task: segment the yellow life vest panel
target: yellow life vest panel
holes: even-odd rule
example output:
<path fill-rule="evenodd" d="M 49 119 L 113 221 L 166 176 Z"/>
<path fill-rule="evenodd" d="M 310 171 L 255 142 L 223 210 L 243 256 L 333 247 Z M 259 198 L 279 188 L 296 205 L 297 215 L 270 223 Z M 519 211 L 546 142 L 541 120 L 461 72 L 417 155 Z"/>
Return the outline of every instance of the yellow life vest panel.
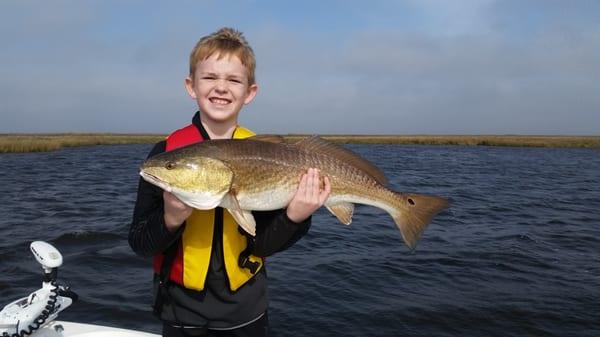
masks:
<path fill-rule="evenodd" d="M 172 265 L 169 279 L 187 288 L 199 291 L 203 290 L 209 269 L 215 225 L 215 210 L 200 210 L 194 209 L 191 215 L 187 220 L 181 239 L 179 250 Z M 242 256 L 247 248 L 249 239 L 227 210 L 223 210 L 222 225 L 222 246 L 225 269 L 230 289 L 234 292 L 255 276 L 264 266 L 264 259 L 252 255 Z M 179 138 L 175 143 L 187 145 L 202 140 L 202 137 L 194 124 L 176 131 L 167 140 L 172 139 L 182 137 L 186 138 L 183 142 Z M 255 134 L 247 129 L 239 126 L 234 130 L 233 139 L 241 139 L 250 137 Z M 159 271 L 164 257 L 162 255 L 155 260 L 155 271 Z M 254 268 L 240 266 L 242 261 L 251 263 Z M 199 139 L 195 139 L 194 133 L 198 133 Z M 181 132 L 179 137 L 176 133 Z"/>

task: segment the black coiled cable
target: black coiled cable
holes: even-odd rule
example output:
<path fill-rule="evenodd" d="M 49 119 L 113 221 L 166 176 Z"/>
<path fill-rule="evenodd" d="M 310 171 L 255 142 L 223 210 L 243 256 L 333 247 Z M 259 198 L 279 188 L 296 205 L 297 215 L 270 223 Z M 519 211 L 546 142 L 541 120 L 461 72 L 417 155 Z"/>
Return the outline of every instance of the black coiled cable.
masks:
<path fill-rule="evenodd" d="M 6 332 L 2 333 L 2 337 L 24 337 L 30 335 L 41 327 L 45 323 L 48 318 L 55 310 L 57 299 L 59 294 L 59 288 L 55 280 L 50 282 L 53 287 L 50 291 L 51 293 L 48 300 L 44 310 L 33 321 L 27 328 L 13 334 L 12 335 Z"/>

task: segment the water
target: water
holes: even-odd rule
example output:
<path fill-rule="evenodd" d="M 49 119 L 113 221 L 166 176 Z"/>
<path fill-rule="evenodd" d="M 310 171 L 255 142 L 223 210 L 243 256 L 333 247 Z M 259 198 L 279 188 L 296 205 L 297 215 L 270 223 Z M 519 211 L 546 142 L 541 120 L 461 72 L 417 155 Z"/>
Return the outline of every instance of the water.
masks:
<path fill-rule="evenodd" d="M 451 196 L 452 208 L 436 217 L 414 252 L 408 251 L 390 217 L 378 209 L 359 205 L 352 226 L 344 226 L 322 209 L 315 215 L 310 233 L 292 248 L 267 260 L 270 283 L 270 322 L 274 336 L 600 336 L 600 150 L 376 145 L 349 146 L 384 169 L 393 189 Z M 62 314 L 59 319 L 160 332 L 160 324 L 151 314 L 151 261 L 134 255 L 127 244 L 127 233 L 137 186 L 137 168 L 150 149 L 150 145 L 116 145 L 66 149 L 53 153 L 0 154 L 0 214 L 0 304 L 5 304 L 40 287 L 41 270 L 27 248 L 32 240 L 46 240 L 62 251 L 65 262 L 58 275 L 80 295 L 80 300 Z"/>

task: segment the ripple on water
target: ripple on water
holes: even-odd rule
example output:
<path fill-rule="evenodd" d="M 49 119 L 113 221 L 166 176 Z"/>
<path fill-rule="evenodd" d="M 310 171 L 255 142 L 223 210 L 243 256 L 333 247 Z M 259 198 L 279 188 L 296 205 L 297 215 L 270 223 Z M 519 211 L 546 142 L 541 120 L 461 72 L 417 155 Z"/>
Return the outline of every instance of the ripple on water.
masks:
<path fill-rule="evenodd" d="M 378 145 L 349 145 L 353 149 L 383 168 L 394 190 L 442 195 L 452 199 L 451 209 L 440 213 L 425 232 L 415 251 L 408 250 L 389 214 L 372 207 L 357 206 L 352 226 L 344 226 L 323 209 L 314 216 L 311 231 L 292 248 L 267 259 L 271 305 L 269 313 L 273 336 L 599 336 L 600 268 L 600 180 L 596 171 L 600 164 L 600 150 Z M 151 316 L 151 262 L 130 252 L 126 238 L 139 177 L 137 171 L 152 145 L 77 147 L 51 153 L 0 155 L 1 208 L 5 216 L 0 219 L 0 246 L 0 299 L 19 298 L 40 287 L 41 270 L 28 251 L 32 240 L 47 240 L 61 250 L 65 262 L 59 276 L 79 294 L 81 300 L 61 315 L 61 319 L 159 332 L 161 324 Z"/>

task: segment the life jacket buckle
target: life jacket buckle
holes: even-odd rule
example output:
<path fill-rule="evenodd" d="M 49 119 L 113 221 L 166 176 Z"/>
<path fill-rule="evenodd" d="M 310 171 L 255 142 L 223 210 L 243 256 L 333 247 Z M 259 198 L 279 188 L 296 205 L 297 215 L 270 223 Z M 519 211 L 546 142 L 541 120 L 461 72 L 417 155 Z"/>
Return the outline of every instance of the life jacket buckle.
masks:
<path fill-rule="evenodd" d="M 252 274 L 256 274 L 256 273 L 260 267 L 260 263 L 258 262 L 254 262 L 250 260 L 248 255 L 242 254 L 241 254 L 239 258 L 238 263 L 239 267 L 249 269 Z"/>

